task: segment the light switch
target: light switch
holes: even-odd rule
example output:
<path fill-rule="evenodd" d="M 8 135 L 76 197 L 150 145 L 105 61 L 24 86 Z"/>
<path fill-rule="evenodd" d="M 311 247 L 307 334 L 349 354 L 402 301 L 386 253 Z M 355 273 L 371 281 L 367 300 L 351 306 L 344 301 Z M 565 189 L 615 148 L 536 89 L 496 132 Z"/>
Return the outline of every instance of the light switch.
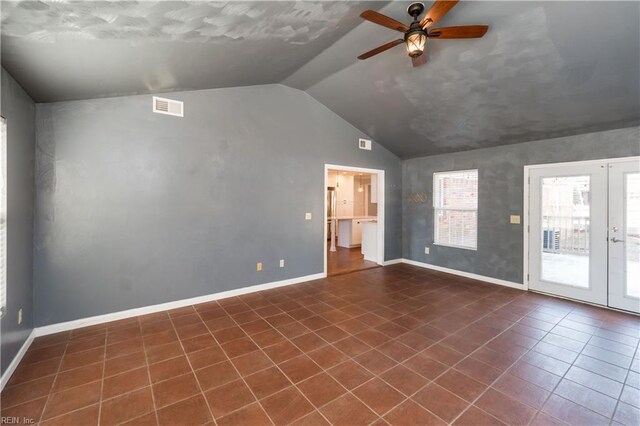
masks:
<path fill-rule="evenodd" d="M 510 223 L 513 224 L 520 224 L 520 215 L 510 215 Z"/>
<path fill-rule="evenodd" d="M 262 262 L 258 262 L 256 265 L 256 270 L 258 271 L 262 271 Z"/>
<path fill-rule="evenodd" d="M 311 220 L 312 218 L 312 213 L 308 212 L 306 213 L 305 214 L 305 220 Z"/>

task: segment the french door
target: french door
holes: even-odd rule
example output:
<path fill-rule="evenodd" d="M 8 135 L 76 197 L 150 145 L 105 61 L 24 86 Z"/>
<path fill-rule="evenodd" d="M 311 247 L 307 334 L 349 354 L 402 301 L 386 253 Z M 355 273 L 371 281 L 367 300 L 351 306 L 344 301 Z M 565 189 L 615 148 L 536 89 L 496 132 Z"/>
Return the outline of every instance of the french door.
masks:
<path fill-rule="evenodd" d="M 529 288 L 535 290 L 593 303 L 636 312 L 640 312 L 640 163 L 636 160 L 609 162 L 605 161 L 530 168 L 529 180 Z"/>

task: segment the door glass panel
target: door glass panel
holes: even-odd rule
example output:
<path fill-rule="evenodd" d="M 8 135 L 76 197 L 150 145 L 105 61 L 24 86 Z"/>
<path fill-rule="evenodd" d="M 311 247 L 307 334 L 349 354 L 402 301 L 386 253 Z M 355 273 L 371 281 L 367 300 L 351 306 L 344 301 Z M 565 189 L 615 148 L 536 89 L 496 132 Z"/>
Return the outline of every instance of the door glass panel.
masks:
<path fill-rule="evenodd" d="M 589 288 L 589 272 L 590 210 L 589 202 L 590 198 L 590 176 L 571 176 L 569 177 L 554 177 L 542 179 L 542 228 L 541 279 L 546 281 L 585 288 Z"/>
<path fill-rule="evenodd" d="M 626 173 L 625 190 L 625 226 L 626 270 L 626 295 L 633 297 L 640 298 L 640 173 Z"/>

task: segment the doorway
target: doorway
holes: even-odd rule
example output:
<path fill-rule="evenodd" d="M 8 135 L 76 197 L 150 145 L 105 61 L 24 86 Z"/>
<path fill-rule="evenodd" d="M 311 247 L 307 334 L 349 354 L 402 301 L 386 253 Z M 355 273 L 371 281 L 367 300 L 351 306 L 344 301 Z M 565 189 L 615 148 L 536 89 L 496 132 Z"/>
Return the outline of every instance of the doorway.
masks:
<path fill-rule="evenodd" d="M 326 275 L 331 276 L 377 267 L 383 264 L 384 258 L 384 170 L 379 170 L 326 164 L 323 193 L 325 198 L 324 262 L 324 271 Z"/>
<path fill-rule="evenodd" d="M 525 167 L 525 176 L 529 183 L 528 216 L 529 229 L 525 270 L 527 274 L 530 289 L 591 303 L 634 312 L 640 312 L 640 163 L 637 158 L 620 159 Z"/>

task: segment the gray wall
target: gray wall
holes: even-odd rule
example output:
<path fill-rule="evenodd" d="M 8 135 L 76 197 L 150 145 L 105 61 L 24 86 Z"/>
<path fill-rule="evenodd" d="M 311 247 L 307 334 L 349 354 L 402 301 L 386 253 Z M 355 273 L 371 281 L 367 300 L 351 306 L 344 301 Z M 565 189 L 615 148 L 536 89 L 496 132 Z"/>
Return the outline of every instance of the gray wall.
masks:
<path fill-rule="evenodd" d="M 186 102 L 184 119 L 151 113 L 151 95 L 135 96 L 37 105 L 36 248 L 35 252 L 36 320 L 37 326 L 207 294 L 258 284 L 318 273 L 323 271 L 323 249 L 324 163 L 385 169 L 386 175 L 385 258 L 390 259 L 401 257 L 402 219 L 401 194 L 401 160 L 374 142 L 373 151 L 358 150 L 357 141 L 363 134 L 304 92 L 278 85 L 248 87 L 173 93 L 168 97 Z M 263 272 L 255 272 L 257 261 L 265 263 Z M 314 213 L 312 221 L 304 221 L 305 211 Z M 277 267 L 280 258 L 287 260 L 284 270 Z"/>
<path fill-rule="evenodd" d="M 10 75 L 2 68 L 1 73 L 1 91 L 0 114 L 7 119 L 7 176 L 8 180 L 7 195 L 8 216 L 7 221 L 7 314 L 1 321 L 1 370 L 3 374 L 33 328 L 33 234 L 34 212 L 35 120 L 35 104 L 31 99 Z M 19 308 L 23 309 L 23 324 L 17 325 L 17 313 Z"/>
<path fill-rule="evenodd" d="M 513 225 L 508 222 L 510 214 L 523 215 L 523 198 L 524 166 L 528 165 L 633 156 L 640 155 L 640 127 L 622 129 L 532 142 L 501 147 L 476 150 L 412 159 L 403 162 L 403 199 L 407 201 L 412 193 L 427 193 L 427 203 L 403 202 L 403 257 L 413 260 L 518 283 L 523 282 L 523 225 Z M 478 168 L 479 177 L 478 234 L 478 250 L 474 251 L 433 245 L 433 172 Z M 424 246 L 430 246 L 430 255 L 424 254 Z"/>

